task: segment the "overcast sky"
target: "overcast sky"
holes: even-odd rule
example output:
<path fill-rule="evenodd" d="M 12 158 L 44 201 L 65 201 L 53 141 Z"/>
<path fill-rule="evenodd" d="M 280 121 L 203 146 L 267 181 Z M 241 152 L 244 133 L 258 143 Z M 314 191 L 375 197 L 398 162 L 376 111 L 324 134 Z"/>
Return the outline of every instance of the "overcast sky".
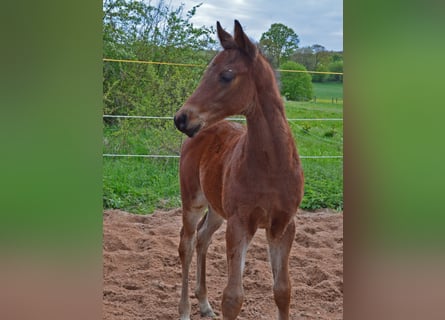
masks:
<path fill-rule="evenodd" d="M 203 1 L 203 4 L 197 11 L 192 21 L 196 26 L 215 26 L 217 20 L 221 22 L 223 27 L 232 34 L 234 19 L 238 19 L 249 37 L 259 41 L 262 34 L 268 30 L 273 23 L 281 23 L 293 29 L 299 37 L 299 47 L 310 46 L 314 44 L 321 44 L 328 50 L 343 51 L 343 0 L 195 0 L 171 0 L 172 5 L 176 7 L 183 3 L 185 4 L 185 12 Z"/>

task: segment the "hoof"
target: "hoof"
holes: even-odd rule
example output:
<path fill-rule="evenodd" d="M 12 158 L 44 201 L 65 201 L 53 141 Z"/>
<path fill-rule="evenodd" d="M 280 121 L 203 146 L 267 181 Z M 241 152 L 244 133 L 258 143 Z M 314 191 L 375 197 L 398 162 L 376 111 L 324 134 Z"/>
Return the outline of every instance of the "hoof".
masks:
<path fill-rule="evenodd" d="M 209 310 L 201 311 L 200 313 L 201 317 L 208 317 L 216 319 L 217 317 L 217 316 L 213 311 L 212 309 L 207 309 Z"/>

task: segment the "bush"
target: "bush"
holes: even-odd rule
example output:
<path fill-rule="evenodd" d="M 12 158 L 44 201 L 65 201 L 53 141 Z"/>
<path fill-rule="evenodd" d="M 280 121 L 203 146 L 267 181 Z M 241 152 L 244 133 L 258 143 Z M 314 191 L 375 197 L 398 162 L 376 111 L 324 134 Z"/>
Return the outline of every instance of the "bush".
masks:
<path fill-rule="evenodd" d="M 306 73 L 294 72 L 281 72 L 281 94 L 285 96 L 289 100 L 298 101 L 311 100 L 313 95 L 312 80 L 310 74 Z M 280 67 L 281 70 L 297 70 L 306 71 L 306 68 L 302 65 L 292 61 L 284 62 Z"/>
<path fill-rule="evenodd" d="M 329 64 L 328 68 L 330 72 L 334 72 L 343 73 L 343 61 L 336 61 Z M 342 82 L 343 80 L 343 76 L 341 75 L 335 74 L 331 74 L 329 78 L 330 81 L 338 81 Z"/>
<path fill-rule="evenodd" d="M 316 73 L 312 75 L 312 81 L 315 82 L 325 82 L 328 80 L 329 74 L 317 73 Z M 329 71 L 327 67 L 322 64 L 318 64 L 315 71 L 322 72 L 327 72 Z"/>
<path fill-rule="evenodd" d="M 192 63 L 203 66 L 198 68 L 180 68 L 167 65 L 161 65 L 108 62 L 103 63 L 103 91 L 104 113 L 111 115 L 133 115 L 172 116 L 196 87 L 204 69 L 210 59 L 214 55 L 212 49 L 215 43 L 213 36 L 213 29 L 204 26 L 197 28 L 189 20 L 194 16 L 199 5 L 195 6 L 185 14 L 183 3 L 176 9 L 165 1 L 159 1 L 157 6 L 151 6 L 150 2 L 114 0 L 108 0 L 104 3 L 103 32 L 103 53 L 105 58 L 168 62 Z M 117 123 L 116 119 L 106 118 L 103 122 L 113 125 Z"/>

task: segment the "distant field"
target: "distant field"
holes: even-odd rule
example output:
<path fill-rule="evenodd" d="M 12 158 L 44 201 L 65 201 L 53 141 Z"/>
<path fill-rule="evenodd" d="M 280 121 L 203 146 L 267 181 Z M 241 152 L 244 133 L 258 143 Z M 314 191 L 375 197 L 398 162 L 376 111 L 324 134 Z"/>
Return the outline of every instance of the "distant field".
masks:
<path fill-rule="evenodd" d="M 319 99 L 327 100 L 331 101 L 332 98 L 337 98 L 343 102 L 343 84 L 338 82 L 328 82 L 324 83 L 313 83 L 314 93 L 318 100 Z"/>
<path fill-rule="evenodd" d="M 105 158 L 103 160 L 103 204 L 105 208 L 117 208 L 137 213 L 151 213 L 156 209 L 169 209 L 181 206 L 178 176 L 178 159 L 140 158 Z M 113 125 L 104 125 L 104 153 L 135 154 L 179 154 L 180 143 L 184 137 L 175 129 L 171 120 L 160 120 L 155 123 L 151 120 L 129 119 L 122 119 Z M 343 206 L 343 159 L 301 159 L 305 173 L 305 195 L 301 207 L 308 210 L 327 208 L 342 210 Z M 343 121 L 327 121 L 306 120 L 289 122 L 301 156 L 335 156 L 343 154 Z M 330 119 L 343 117 L 343 85 L 338 83 L 315 83 L 314 88 L 319 103 L 286 101 L 285 105 L 287 118 L 310 119 Z M 338 104 L 330 103 L 331 97 L 338 98 Z"/>

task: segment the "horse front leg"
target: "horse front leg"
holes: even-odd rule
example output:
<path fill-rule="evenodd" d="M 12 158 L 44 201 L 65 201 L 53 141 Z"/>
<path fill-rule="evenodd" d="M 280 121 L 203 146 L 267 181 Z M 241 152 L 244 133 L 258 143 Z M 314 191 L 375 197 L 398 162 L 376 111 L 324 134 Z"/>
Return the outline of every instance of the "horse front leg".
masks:
<path fill-rule="evenodd" d="M 197 239 L 197 243 L 196 247 L 197 251 L 197 281 L 195 295 L 199 302 L 200 312 L 202 317 L 216 317 L 208 301 L 206 281 L 206 254 L 211 241 L 212 236 L 220 227 L 224 220 L 223 218 L 213 211 L 209 205 L 208 213 L 198 226 Z"/>
<path fill-rule="evenodd" d="M 188 292 L 189 292 L 189 270 L 192 259 L 196 241 L 196 227 L 202 215 L 202 210 L 190 210 L 183 206 L 183 225 L 180 234 L 180 243 L 178 249 L 179 256 L 181 261 L 182 271 L 182 287 L 179 308 L 180 320 L 190 320 L 190 312 L 191 310 Z"/>
<path fill-rule="evenodd" d="M 291 293 L 291 284 L 289 278 L 289 258 L 290 252 L 295 236 L 295 232 L 296 228 L 294 219 L 291 220 L 284 231 L 277 234 L 272 230 L 267 230 L 267 235 L 269 246 L 269 252 L 274 281 L 273 289 L 275 302 L 278 308 L 278 320 L 289 320 L 289 312 Z"/>
<path fill-rule="evenodd" d="M 226 240 L 226 244 L 228 268 L 228 282 L 223 292 L 222 303 L 222 308 L 223 320 L 235 320 L 241 309 L 244 297 L 242 281 L 242 277 L 245 264 L 245 257 L 250 242 L 256 230 L 251 233 L 249 226 L 243 225 L 237 216 L 232 216 L 227 220 Z"/>

